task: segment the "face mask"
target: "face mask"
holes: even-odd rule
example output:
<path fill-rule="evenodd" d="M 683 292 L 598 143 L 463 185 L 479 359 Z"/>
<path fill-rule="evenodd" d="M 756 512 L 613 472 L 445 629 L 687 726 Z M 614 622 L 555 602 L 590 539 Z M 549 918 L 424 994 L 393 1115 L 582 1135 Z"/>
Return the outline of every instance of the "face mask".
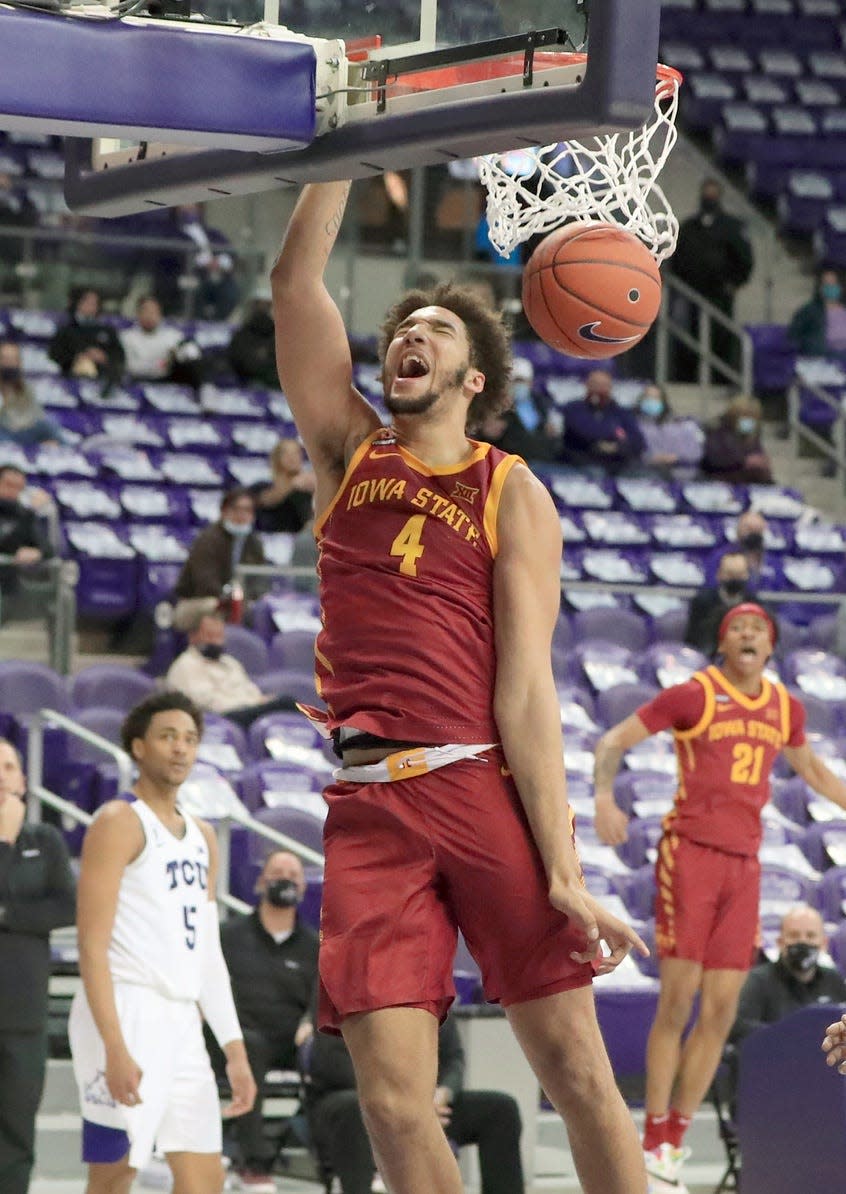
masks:
<path fill-rule="evenodd" d="M 297 884 L 292 880 L 281 879 L 272 881 L 266 885 L 264 896 L 268 903 L 275 907 L 293 907 L 299 904 L 300 896 Z"/>
<path fill-rule="evenodd" d="M 705 214 L 713 214 L 719 209 L 719 200 L 712 196 L 702 196 L 700 203 L 700 210 Z"/>
<path fill-rule="evenodd" d="M 739 578 L 731 578 L 722 581 L 720 586 L 728 596 L 738 596 L 743 593 L 746 585 L 745 581 Z"/>
<path fill-rule="evenodd" d="M 736 428 L 739 434 L 744 435 L 751 435 L 757 430 L 757 421 L 752 416 L 741 416 L 736 423 Z"/>
<path fill-rule="evenodd" d="M 0 369 L 0 382 L 13 383 L 20 383 L 22 376 L 22 371 L 19 367 L 13 366 L 2 366 Z"/>
<path fill-rule="evenodd" d="M 210 643 L 200 645 L 198 649 L 203 656 L 208 659 L 214 661 L 219 660 L 224 652 L 224 648 L 222 644 Z"/>
<path fill-rule="evenodd" d="M 252 521 L 246 524 L 235 523 L 227 519 L 222 519 L 222 525 L 225 530 L 232 535 L 237 537 L 246 536 L 252 531 L 253 527 Z"/>
<path fill-rule="evenodd" d="M 607 404 L 610 400 L 610 395 L 594 392 L 590 392 L 588 395 L 588 403 L 597 407 L 601 407 Z"/>
<path fill-rule="evenodd" d="M 75 320 L 78 325 L 86 327 L 94 325 L 97 321 L 94 317 L 83 315 L 76 313 Z"/>
<path fill-rule="evenodd" d="M 820 290 L 821 296 L 824 300 L 829 301 L 836 302 L 840 300 L 842 293 L 841 287 L 839 283 L 834 282 L 832 283 L 826 283 L 822 285 Z"/>
<path fill-rule="evenodd" d="M 785 961 L 790 970 L 798 974 L 806 974 L 811 970 L 816 967 L 819 954 L 819 948 L 809 943 L 800 942 L 788 945 L 784 951 Z"/>
<path fill-rule="evenodd" d="M 746 535 L 739 540 L 739 545 L 745 550 L 755 552 L 760 551 L 764 545 L 764 537 L 762 533 L 758 532 L 753 532 Z"/>
<path fill-rule="evenodd" d="M 661 415 L 663 411 L 663 403 L 660 398 L 654 397 L 645 397 L 640 404 L 640 410 L 642 414 L 649 418 L 658 419 Z"/>

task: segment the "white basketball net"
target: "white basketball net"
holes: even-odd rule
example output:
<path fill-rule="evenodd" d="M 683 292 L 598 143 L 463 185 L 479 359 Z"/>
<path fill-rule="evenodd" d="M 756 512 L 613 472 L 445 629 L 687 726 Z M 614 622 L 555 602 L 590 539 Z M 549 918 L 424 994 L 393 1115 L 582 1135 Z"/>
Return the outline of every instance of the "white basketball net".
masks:
<path fill-rule="evenodd" d="M 672 254 L 677 243 L 678 221 L 656 180 L 677 140 L 676 119 L 681 76 L 670 68 L 659 66 L 653 116 L 642 129 L 500 154 L 479 158 L 481 178 L 487 189 L 487 216 L 490 240 L 503 256 L 525 240 L 574 220 L 611 222 L 631 232 L 644 242 L 659 262 Z"/>

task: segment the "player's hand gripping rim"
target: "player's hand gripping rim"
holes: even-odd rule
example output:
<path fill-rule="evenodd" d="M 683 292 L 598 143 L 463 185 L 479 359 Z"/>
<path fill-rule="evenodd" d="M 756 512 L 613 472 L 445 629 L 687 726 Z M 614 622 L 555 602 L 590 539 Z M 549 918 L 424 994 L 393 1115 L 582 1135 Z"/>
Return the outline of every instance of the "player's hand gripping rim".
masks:
<path fill-rule="evenodd" d="M 840 1020 L 830 1025 L 826 1029 L 821 1048 L 827 1054 L 826 1065 L 835 1066 L 840 1074 L 846 1075 L 846 1013 Z"/>
<path fill-rule="evenodd" d="M 587 942 L 584 950 L 571 952 L 570 957 L 575 961 L 592 964 L 596 976 L 611 973 L 634 948 L 643 957 L 649 957 L 649 949 L 633 928 L 610 913 L 579 883 L 572 882 L 564 884 L 551 886 L 549 896 L 551 904 L 565 914 L 585 935 Z M 601 950 L 603 942 L 609 951 L 606 955 Z"/>

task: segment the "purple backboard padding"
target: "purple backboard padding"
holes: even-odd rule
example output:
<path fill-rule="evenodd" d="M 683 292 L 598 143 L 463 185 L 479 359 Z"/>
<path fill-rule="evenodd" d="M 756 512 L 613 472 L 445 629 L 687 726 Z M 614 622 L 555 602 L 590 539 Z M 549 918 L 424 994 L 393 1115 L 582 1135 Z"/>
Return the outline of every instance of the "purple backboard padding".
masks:
<path fill-rule="evenodd" d="M 307 145 L 315 135 L 315 51 L 309 44 L 208 33 L 185 34 L 184 30 L 151 25 L 128 25 L 118 21 L 94 21 L 42 13 L 6 10 L 0 42 L 0 113 L 12 118 L 34 117 L 46 123 L 74 122 L 83 125 L 109 125 L 154 131 L 187 130 L 228 137 Z"/>
<path fill-rule="evenodd" d="M 115 216 L 185 201 L 186 193 L 197 199 L 224 194 L 243 194 L 308 181 L 368 177 L 383 171 L 513 149 L 522 144 L 546 144 L 581 134 L 612 132 L 643 125 L 653 108 L 661 0 L 594 0 L 591 8 L 589 57 L 583 81 L 575 89 L 528 89 L 392 114 L 390 109 L 370 120 L 349 123 L 316 138 L 304 149 L 262 154 L 221 149 L 167 157 L 93 173 L 90 145 L 69 138 L 66 143 L 65 199 L 72 209 L 100 215 Z"/>

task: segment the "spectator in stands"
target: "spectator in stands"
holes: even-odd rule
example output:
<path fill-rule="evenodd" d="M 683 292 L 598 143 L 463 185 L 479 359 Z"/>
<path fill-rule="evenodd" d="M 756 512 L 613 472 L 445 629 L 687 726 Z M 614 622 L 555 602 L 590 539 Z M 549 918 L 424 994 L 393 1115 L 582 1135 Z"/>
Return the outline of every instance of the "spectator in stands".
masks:
<path fill-rule="evenodd" d="M 534 371 L 531 362 L 527 358 L 515 357 L 512 369 L 512 405 L 502 412 L 485 415 L 473 432 L 479 438 L 506 452 L 520 456 L 526 460 L 549 461 L 555 458 L 556 442 L 560 437 L 560 431 L 550 416 L 551 404 L 546 397 L 533 387 Z"/>
<path fill-rule="evenodd" d="M 455 1148 L 474 1143 L 478 1146 L 482 1194 L 523 1194 L 524 1186 L 520 1155 L 521 1122 L 516 1101 L 504 1092 L 463 1090 L 464 1054 L 455 1020 L 450 1015 L 440 1028 L 438 1040 L 438 1071 L 434 1102 L 442 1127 Z M 307 1109 L 310 1132 L 318 1156 L 340 1180 L 342 1194 L 369 1194 L 376 1168 L 360 1108 L 352 1063 L 342 1037 L 320 1033 L 314 1038 L 310 1058 Z"/>
<path fill-rule="evenodd" d="M 36 399 L 23 374 L 21 355 L 19 345 L 12 341 L 0 342 L 0 441 L 10 441 L 26 446 L 41 443 L 59 443 L 63 437 L 61 427 L 52 419 L 48 417 Z"/>
<path fill-rule="evenodd" d="M 184 306 L 184 280 L 193 274 L 196 281 L 194 313 L 198 318 L 223 320 L 229 316 L 239 301 L 239 287 L 234 275 L 235 264 L 229 241 L 223 233 L 206 225 L 201 204 L 186 204 L 173 209 L 168 234 L 182 241 L 186 251 L 159 256 L 154 267 L 154 290 L 165 315 L 181 314 Z"/>
<path fill-rule="evenodd" d="M 751 1032 L 767 1024 L 773 1024 L 810 1003 L 846 1003 L 846 982 L 834 967 L 820 963 L 820 955 L 826 948 L 827 943 L 823 919 L 818 910 L 806 905 L 799 905 L 786 913 L 782 919 L 778 940 L 779 955 L 775 961 L 766 961 L 750 970 L 740 994 L 737 1015 L 729 1041 L 737 1046 Z"/>
<path fill-rule="evenodd" d="M 272 316 L 269 287 L 263 286 L 256 293 L 241 324 L 234 332 L 228 348 L 228 361 L 237 378 L 246 384 L 255 384 L 270 389 L 279 389 L 279 384 L 276 366 L 274 322 Z"/>
<path fill-rule="evenodd" d="M 770 460 L 761 443 L 761 403 L 753 397 L 738 395 L 730 403 L 719 421 L 706 432 L 701 469 L 709 477 L 731 483 L 751 483 L 770 484 L 773 480 Z"/>
<path fill-rule="evenodd" d="M 8 174 L 0 173 L 0 229 L 25 229 L 38 224 L 38 211 L 23 189 L 15 185 L 14 179 Z M 4 293 L 18 295 L 21 291 L 21 280 L 14 268 L 21 261 L 23 241 L 13 236 L 0 236 L 0 266 L 4 267 L 0 288 Z"/>
<path fill-rule="evenodd" d="M 75 923 L 75 884 L 64 839 L 53 825 L 26 821 L 26 782 L 18 752 L 7 740 L 0 740 L 0 1189 L 5 1194 L 27 1194 L 34 1157 L 35 1120 L 42 1093 L 47 1058 L 48 984 L 50 972 L 49 931 Z"/>
<path fill-rule="evenodd" d="M 798 353 L 805 356 L 821 356 L 846 353 L 846 305 L 843 301 L 844 295 L 841 275 L 835 269 L 822 269 L 813 297 L 795 312 L 788 327 L 788 336 L 795 343 Z"/>
<path fill-rule="evenodd" d="M 158 301 L 153 295 L 143 295 L 136 303 L 136 323 L 121 332 L 119 337 L 125 355 L 126 373 L 131 379 L 155 381 L 170 379 L 173 370 L 176 350 L 184 338 L 181 330 L 163 323 L 162 310 Z"/>
<path fill-rule="evenodd" d="M 263 565 L 266 560 L 260 537 L 254 530 L 255 516 L 255 499 L 247 487 L 234 487 L 223 494 L 220 519 L 199 533 L 193 543 L 178 578 L 174 591 L 178 603 L 175 612 L 175 623 L 180 629 L 180 603 L 198 598 L 210 598 L 225 599 L 229 597 L 235 571 L 239 564 Z M 247 600 L 254 600 L 264 589 L 264 584 L 258 578 L 249 578 L 243 589 Z"/>
<path fill-rule="evenodd" d="M 115 329 L 100 320 L 101 296 L 95 288 L 83 287 L 71 291 L 69 307 L 69 320 L 57 330 L 49 346 L 49 355 L 60 367 L 64 376 L 99 379 L 109 384 L 119 383 L 124 371 L 124 352 Z"/>
<path fill-rule="evenodd" d="M 270 1175 L 273 1153 L 262 1133 L 262 1089 L 264 1077 L 270 1069 L 297 1070 L 297 1050 L 313 1033 L 311 1010 L 317 977 L 318 938 L 316 932 L 302 921 L 297 911 L 307 886 L 301 861 L 293 854 L 277 849 L 267 857 L 257 883 L 258 904 L 251 916 L 230 918 L 221 930 L 221 942 L 250 1065 L 260 1091 L 251 1111 L 233 1121 L 240 1152 L 242 1188 L 271 1193 L 277 1189 Z"/>
<path fill-rule="evenodd" d="M 774 575 L 774 571 L 766 562 L 764 545 L 767 528 L 766 520 L 760 512 L 751 508 L 741 513 L 736 526 L 736 546 L 745 556 L 749 571 L 750 588 L 757 589 L 768 575 Z"/>
<path fill-rule="evenodd" d="M 256 508 L 256 528 L 263 532 L 282 532 L 299 533 L 312 521 L 315 478 L 313 471 L 307 466 L 305 455 L 299 440 L 292 438 L 281 438 L 270 453 L 272 479 L 269 486 L 260 488 L 255 492 Z"/>
<path fill-rule="evenodd" d="M 754 264 L 753 252 L 741 221 L 725 212 L 722 206 L 722 186 L 716 179 L 708 178 L 702 183 L 699 211 L 682 222 L 676 249 L 670 263 L 671 272 L 728 317 L 733 319 L 735 292 L 749 280 Z M 736 368 L 739 360 L 739 341 L 732 332 L 713 320 L 711 327 L 711 351 L 717 358 Z M 676 380 L 694 381 L 698 374 L 696 357 L 690 349 L 679 349 Z M 677 317 L 694 336 L 698 333 L 698 316 L 695 307 L 685 299 L 675 303 Z M 715 374 L 713 379 L 723 383 L 726 377 Z"/>
<path fill-rule="evenodd" d="M 646 387 L 639 399 L 637 409 L 640 431 L 646 445 L 640 462 L 649 470 L 668 475 L 691 475 L 698 466 L 702 456 L 704 435 L 699 425 L 694 419 L 674 417 L 665 392 L 659 385 L 653 384 Z"/>
<path fill-rule="evenodd" d="M 240 661 L 225 651 L 226 625 L 222 614 L 218 612 L 199 612 L 188 634 L 189 645 L 172 663 L 166 676 L 166 688 L 185 693 L 204 711 L 223 715 L 243 726 L 248 726 L 258 717 L 277 710 L 291 711 L 296 705 L 289 697 L 274 698 L 266 695 L 249 676 Z"/>
<path fill-rule="evenodd" d="M 0 566 L 0 593 L 2 597 L 2 617 L 4 621 L 28 612 L 25 596 L 20 592 L 18 568 L 35 565 L 52 556 L 53 550 L 46 530 L 34 509 L 24 504 L 20 500 L 26 486 L 26 475 L 15 465 L 0 465 L 0 555 L 12 557 L 18 567 L 7 565 Z"/>
<path fill-rule="evenodd" d="M 586 378 L 586 393 L 585 398 L 568 403 L 564 408 L 564 431 L 562 443 L 562 458 L 565 463 L 579 467 L 608 472 L 620 472 L 640 461 L 645 444 L 635 413 L 620 406 L 612 397 L 613 380 L 611 374 L 602 369 L 595 369 Z"/>
<path fill-rule="evenodd" d="M 734 607 L 752 599 L 749 581 L 749 566 L 744 553 L 737 551 L 723 553 L 718 566 L 715 585 L 701 590 L 691 599 L 684 639 L 686 644 L 712 657 L 717 648 L 719 627 L 725 614 Z"/>

